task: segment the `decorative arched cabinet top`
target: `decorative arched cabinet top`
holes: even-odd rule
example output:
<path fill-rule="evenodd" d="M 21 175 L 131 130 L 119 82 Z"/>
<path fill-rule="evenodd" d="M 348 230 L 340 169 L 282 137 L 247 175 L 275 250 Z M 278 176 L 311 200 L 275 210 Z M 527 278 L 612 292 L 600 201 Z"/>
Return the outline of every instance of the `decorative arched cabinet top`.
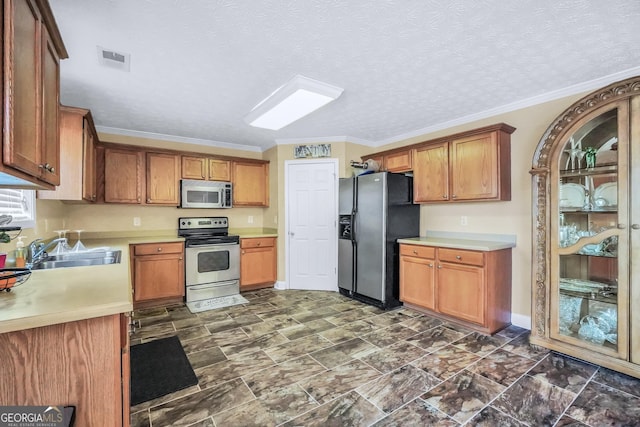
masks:
<path fill-rule="evenodd" d="M 547 129 L 543 135 L 538 145 L 534 154 L 531 173 L 536 175 L 541 173 L 546 174 L 550 165 L 550 158 L 549 156 L 556 141 L 562 140 L 575 122 L 596 109 L 601 107 L 609 103 L 629 98 L 640 93 L 640 76 L 638 76 L 614 83 L 588 95 L 575 103 L 556 118 Z"/>

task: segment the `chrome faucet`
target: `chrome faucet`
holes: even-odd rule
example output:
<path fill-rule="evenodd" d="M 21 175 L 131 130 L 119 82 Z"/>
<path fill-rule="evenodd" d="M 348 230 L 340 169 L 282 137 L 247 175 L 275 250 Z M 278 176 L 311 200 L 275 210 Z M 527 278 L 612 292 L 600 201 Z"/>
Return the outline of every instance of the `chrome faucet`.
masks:
<path fill-rule="evenodd" d="M 48 244 L 43 243 L 42 239 L 38 238 L 31 242 L 28 246 L 29 250 L 26 262 L 26 268 L 32 268 L 36 264 L 40 262 L 45 256 L 47 251 L 54 245 L 60 243 L 67 243 L 67 238 L 61 237 L 51 240 Z"/>

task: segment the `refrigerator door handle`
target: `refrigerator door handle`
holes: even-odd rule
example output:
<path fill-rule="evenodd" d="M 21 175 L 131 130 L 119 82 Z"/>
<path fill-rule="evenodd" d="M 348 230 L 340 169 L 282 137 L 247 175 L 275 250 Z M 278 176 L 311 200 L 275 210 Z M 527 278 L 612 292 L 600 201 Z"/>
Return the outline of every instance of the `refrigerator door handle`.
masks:
<path fill-rule="evenodd" d="M 356 238 L 356 231 L 355 215 L 355 211 L 352 211 L 351 216 L 350 214 L 351 232 L 351 239 L 355 244 Z"/>

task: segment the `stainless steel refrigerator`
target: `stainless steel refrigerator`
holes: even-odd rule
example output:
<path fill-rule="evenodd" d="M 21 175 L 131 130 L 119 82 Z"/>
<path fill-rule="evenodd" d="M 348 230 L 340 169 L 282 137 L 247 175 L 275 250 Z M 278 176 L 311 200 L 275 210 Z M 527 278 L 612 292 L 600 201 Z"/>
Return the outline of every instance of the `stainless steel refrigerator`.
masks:
<path fill-rule="evenodd" d="M 341 179 L 339 183 L 339 241 L 338 285 L 341 293 L 367 303 L 385 308 L 391 308 L 399 305 L 399 258 L 397 238 L 415 237 L 419 236 L 420 206 L 413 204 L 413 185 L 412 177 L 393 173 L 382 172 Z"/>

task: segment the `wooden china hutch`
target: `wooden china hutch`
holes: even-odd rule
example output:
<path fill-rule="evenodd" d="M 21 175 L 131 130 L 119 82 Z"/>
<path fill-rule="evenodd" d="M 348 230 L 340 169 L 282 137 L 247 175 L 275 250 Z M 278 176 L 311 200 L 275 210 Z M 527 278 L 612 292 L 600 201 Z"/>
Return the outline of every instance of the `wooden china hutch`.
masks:
<path fill-rule="evenodd" d="M 564 111 L 548 128 L 535 151 L 532 170 L 533 192 L 532 328 L 530 344 L 547 348 L 604 366 L 640 378 L 640 197 L 634 197 L 640 186 L 640 76 L 610 85 L 583 98 Z"/>

